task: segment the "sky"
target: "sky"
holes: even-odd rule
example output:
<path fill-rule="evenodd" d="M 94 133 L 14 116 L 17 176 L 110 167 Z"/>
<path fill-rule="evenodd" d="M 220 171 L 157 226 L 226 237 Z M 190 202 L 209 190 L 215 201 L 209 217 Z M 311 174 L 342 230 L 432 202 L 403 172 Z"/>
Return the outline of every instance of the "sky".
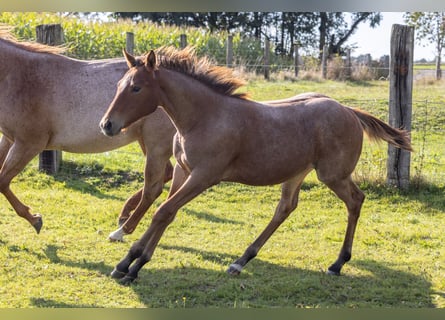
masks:
<path fill-rule="evenodd" d="M 357 56 L 363 54 L 370 54 L 374 60 L 380 58 L 381 56 L 390 54 L 390 45 L 391 29 L 393 24 L 405 24 L 403 20 L 403 12 L 382 12 L 383 16 L 379 26 L 373 29 L 364 23 L 359 26 L 357 31 L 352 35 L 347 43 L 349 45 L 354 45 L 358 47 L 351 52 L 352 56 Z M 414 60 L 416 61 L 424 58 L 430 61 L 435 60 L 434 47 L 432 44 L 426 47 L 423 45 L 427 43 L 420 44 L 415 40 L 414 49 Z"/>

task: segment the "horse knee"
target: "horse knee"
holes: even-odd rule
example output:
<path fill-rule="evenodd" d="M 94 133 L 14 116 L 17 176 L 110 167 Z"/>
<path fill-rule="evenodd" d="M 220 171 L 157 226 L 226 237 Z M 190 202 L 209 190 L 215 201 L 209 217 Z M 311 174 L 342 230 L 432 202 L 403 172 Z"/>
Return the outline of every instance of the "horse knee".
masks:
<path fill-rule="evenodd" d="M 9 190 L 10 183 L 9 181 L 5 181 L 5 179 L 0 178 L 0 192 L 4 194 Z"/>
<path fill-rule="evenodd" d="M 164 225 L 166 226 L 173 222 L 176 212 L 170 210 L 164 209 L 161 206 L 154 215 L 152 219 L 152 224 L 159 225 Z"/>
<path fill-rule="evenodd" d="M 293 201 L 280 201 L 276 210 L 275 214 L 272 219 L 273 221 L 278 223 L 280 224 L 284 222 L 287 219 L 291 212 L 295 210 L 297 206 L 298 202 L 298 198 L 295 198 L 291 200 Z"/>
<path fill-rule="evenodd" d="M 158 197 L 161 195 L 163 187 L 162 183 L 157 182 L 152 185 L 146 188 L 144 188 L 142 195 L 143 200 L 145 200 L 145 202 L 152 202 Z"/>

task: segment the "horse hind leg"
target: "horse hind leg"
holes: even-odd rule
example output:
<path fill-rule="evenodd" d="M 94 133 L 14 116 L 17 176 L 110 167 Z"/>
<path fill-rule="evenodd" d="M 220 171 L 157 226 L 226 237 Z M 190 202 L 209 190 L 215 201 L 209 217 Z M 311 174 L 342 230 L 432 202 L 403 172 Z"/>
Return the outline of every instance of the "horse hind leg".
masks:
<path fill-rule="evenodd" d="M 326 183 L 325 184 L 345 203 L 348 213 L 348 219 L 346 232 L 343 244 L 337 260 L 329 267 L 327 273 L 334 275 L 340 275 L 340 272 L 344 264 L 350 260 L 352 255 L 352 248 L 354 236 L 361 209 L 365 196 L 352 180 L 351 175 L 345 179 Z"/>
<path fill-rule="evenodd" d="M 294 211 L 298 204 L 298 198 L 302 183 L 305 177 L 310 170 L 301 174 L 294 178 L 283 183 L 282 186 L 281 198 L 276 209 L 272 219 L 257 239 L 247 248 L 242 256 L 229 266 L 227 273 L 231 275 L 236 275 L 240 274 L 243 268 L 249 261 L 255 257 L 266 242 L 284 221 L 285 221 L 292 211 Z"/>
<path fill-rule="evenodd" d="M 40 152 L 44 148 L 40 148 L 37 144 L 28 145 L 15 141 L 10 147 L 4 159 L 0 172 L 0 190 L 19 216 L 25 219 L 33 226 L 37 233 L 39 233 L 43 224 L 41 215 L 37 214 L 30 214 L 30 208 L 21 202 L 10 189 L 10 183 L 15 176 L 28 164 L 30 160 Z M 3 139 L 0 144 L 3 147 L 9 145 Z"/>

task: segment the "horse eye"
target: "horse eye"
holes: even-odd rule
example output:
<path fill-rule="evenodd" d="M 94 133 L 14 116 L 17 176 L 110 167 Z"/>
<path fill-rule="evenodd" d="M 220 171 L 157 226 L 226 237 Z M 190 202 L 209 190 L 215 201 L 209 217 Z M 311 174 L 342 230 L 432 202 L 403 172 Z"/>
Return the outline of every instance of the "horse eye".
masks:
<path fill-rule="evenodd" d="M 136 93 L 140 91 L 141 89 L 141 88 L 137 86 L 133 86 L 131 90 L 132 92 Z"/>

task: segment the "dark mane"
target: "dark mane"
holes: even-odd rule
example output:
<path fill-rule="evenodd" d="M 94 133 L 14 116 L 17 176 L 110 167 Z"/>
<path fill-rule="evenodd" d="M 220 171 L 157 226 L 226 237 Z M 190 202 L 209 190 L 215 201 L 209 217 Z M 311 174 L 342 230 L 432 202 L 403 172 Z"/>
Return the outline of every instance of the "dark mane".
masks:
<path fill-rule="evenodd" d="M 59 46 L 50 46 L 34 42 L 19 41 L 10 32 L 11 28 L 10 28 L 4 26 L 0 26 L 0 39 L 1 39 L 17 47 L 25 50 L 30 52 L 47 53 L 56 54 L 60 54 L 66 51 L 66 48 Z"/>
<path fill-rule="evenodd" d="M 235 93 L 235 91 L 244 85 L 244 81 L 234 76 L 232 70 L 228 68 L 214 65 L 207 57 L 198 57 L 194 48 L 189 46 L 180 50 L 173 47 L 162 47 L 156 50 L 155 49 L 158 59 L 157 64 L 164 68 L 180 72 L 190 76 L 204 83 L 220 93 L 234 97 L 244 99 L 248 98 L 246 93 Z"/>

